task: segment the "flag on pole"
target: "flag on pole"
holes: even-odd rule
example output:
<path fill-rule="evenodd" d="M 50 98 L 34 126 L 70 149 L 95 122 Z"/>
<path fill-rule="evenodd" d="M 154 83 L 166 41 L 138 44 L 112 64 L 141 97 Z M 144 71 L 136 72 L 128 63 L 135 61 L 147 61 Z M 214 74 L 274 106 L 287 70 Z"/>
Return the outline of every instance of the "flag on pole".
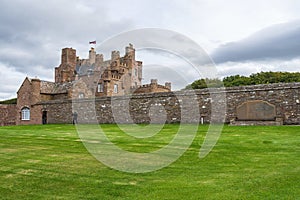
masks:
<path fill-rule="evenodd" d="M 89 44 L 96 44 L 96 40 L 92 41 L 90 41 Z"/>

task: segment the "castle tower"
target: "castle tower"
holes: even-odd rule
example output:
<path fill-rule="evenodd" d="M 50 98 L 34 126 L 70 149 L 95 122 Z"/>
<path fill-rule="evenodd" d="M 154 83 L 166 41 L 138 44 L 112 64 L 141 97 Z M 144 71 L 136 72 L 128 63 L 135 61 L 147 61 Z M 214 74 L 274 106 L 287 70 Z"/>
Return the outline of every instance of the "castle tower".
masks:
<path fill-rule="evenodd" d="M 63 50 L 62 48 L 61 63 L 64 64 L 72 64 L 76 65 L 77 56 L 76 55 L 76 50 L 71 48 L 64 48 Z"/>
<path fill-rule="evenodd" d="M 135 60 L 135 50 L 132 44 L 128 44 L 130 45 L 126 47 L 125 50 L 125 55 L 129 56 L 130 57 L 134 60 Z"/>
<path fill-rule="evenodd" d="M 118 51 L 112 51 L 111 54 L 111 60 L 114 61 L 119 59 L 120 57 L 120 52 Z"/>
<path fill-rule="evenodd" d="M 165 82 L 165 87 L 171 91 L 171 82 Z"/>
<path fill-rule="evenodd" d="M 89 58 L 90 64 L 94 64 L 96 60 L 96 53 L 93 47 L 92 47 L 90 51 L 89 52 Z"/>
<path fill-rule="evenodd" d="M 103 63 L 104 60 L 103 55 L 104 54 L 96 54 L 96 60 L 95 58 L 96 63 Z"/>
<path fill-rule="evenodd" d="M 76 50 L 71 48 L 64 48 L 63 50 L 62 48 L 61 62 L 60 66 L 55 68 L 55 82 L 58 83 L 70 82 L 74 80 L 75 79 L 76 71 L 76 63 L 77 59 L 76 54 Z"/>

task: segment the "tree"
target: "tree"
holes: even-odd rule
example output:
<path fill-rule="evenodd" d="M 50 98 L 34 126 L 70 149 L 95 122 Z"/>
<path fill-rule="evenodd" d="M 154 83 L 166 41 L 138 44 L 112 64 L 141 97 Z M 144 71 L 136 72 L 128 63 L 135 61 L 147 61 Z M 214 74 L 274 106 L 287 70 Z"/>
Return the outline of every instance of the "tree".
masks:
<path fill-rule="evenodd" d="M 214 87 L 216 88 L 224 86 L 227 87 L 241 86 L 252 85 L 264 84 L 281 83 L 300 82 L 300 72 L 294 72 L 296 73 L 288 72 L 273 72 L 269 71 L 271 72 L 263 72 L 251 74 L 249 77 L 237 75 L 234 75 L 223 78 L 223 80 L 222 81 L 218 79 L 200 79 L 193 82 L 193 83 L 186 86 L 185 89 L 201 89 L 209 87 Z"/>

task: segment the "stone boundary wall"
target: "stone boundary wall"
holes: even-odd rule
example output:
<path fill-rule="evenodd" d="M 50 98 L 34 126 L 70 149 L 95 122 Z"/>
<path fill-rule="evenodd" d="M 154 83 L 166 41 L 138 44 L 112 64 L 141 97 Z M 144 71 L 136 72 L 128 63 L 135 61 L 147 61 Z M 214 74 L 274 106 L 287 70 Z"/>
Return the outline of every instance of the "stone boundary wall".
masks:
<path fill-rule="evenodd" d="M 274 105 L 275 105 L 276 109 L 276 118 L 282 118 L 284 124 L 300 124 L 300 83 L 281 83 L 277 84 L 272 84 L 252 86 L 247 86 L 235 88 L 227 88 L 227 119 L 234 119 L 236 116 L 236 110 L 237 106 L 242 104 L 244 102 L 252 100 L 262 100 Z"/>
<path fill-rule="evenodd" d="M 0 104 L 0 126 L 3 126 L 16 125 L 16 104 Z"/>
<path fill-rule="evenodd" d="M 236 108 L 244 102 L 252 100 L 262 100 L 268 102 L 276 106 L 276 118 L 282 118 L 284 124 L 300 124 L 300 83 L 282 83 L 280 84 L 275 84 L 235 87 L 223 89 L 215 89 L 191 90 L 162 93 L 136 94 L 132 96 L 104 97 L 93 99 L 88 99 L 74 100 L 73 108 L 78 114 L 78 121 L 84 123 L 115 123 L 115 116 L 121 115 L 128 110 L 124 105 L 129 105 L 129 116 L 119 119 L 117 123 L 131 123 L 132 121 L 136 123 L 149 123 L 152 115 L 151 110 L 154 106 L 155 113 L 165 113 L 167 123 L 176 123 L 178 122 L 193 123 L 203 120 L 204 123 L 211 123 L 211 118 L 212 100 L 214 105 L 213 109 L 221 110 L 226 100 L 226 111 L 225 122 L 227 123 L 236 118 Z M 37 105 L 41 105 L 43 111 L 47 111 L 47 117 L 48 123 L 72 123 L 72 100 L 58 100 L 54 101 L 41 102 Z M 181 119 L 182 116 L 191 116 L 195 112 L 199 112 L 199 118 L 187 118 Z M 190 103 L 193 109 L 183 110 L 181 108 L 185 103 Z M 217 115 L 213 117 L 215 121 L 222 122 L 222 117 Z M 95 122 L 89 119 L 97 119 Z M 225 94 L 227 98 L 223 98 Z"/>

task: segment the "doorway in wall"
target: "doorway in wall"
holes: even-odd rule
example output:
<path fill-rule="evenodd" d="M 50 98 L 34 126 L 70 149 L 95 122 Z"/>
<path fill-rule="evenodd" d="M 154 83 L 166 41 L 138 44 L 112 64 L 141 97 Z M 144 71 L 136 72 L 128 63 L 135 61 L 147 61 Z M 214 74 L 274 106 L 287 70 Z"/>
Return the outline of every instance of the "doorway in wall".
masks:
<path fill-rule="evenodd" d="M 47 111 L 43 111 L 42 114 L 42 124 L 47 124 Z"/>

